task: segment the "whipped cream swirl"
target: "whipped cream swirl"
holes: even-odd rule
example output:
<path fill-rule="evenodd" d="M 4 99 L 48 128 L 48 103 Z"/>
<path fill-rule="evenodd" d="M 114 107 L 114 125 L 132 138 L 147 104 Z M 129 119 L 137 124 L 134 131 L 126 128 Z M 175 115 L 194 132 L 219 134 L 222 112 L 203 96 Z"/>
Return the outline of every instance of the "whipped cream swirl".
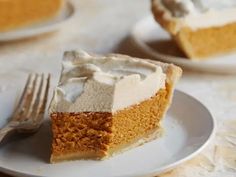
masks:
<path fill-rule="evenodd" d="M 236 22 L 236 0 L 154 0 L 154 3 L 161 4 L 166 11 L 165 16 L 165 18 L 170 19 L 177 21 L 178 24 L 177 31 L 182 27 L 185 26 L 189 27 L 194 30 L 199 28 L 216 27 Z"/>
<path fill-rule="evenodd" d="M 69 51 L 65 53 L 62 65 L 63 65 L 60 81 L 55 90 L 54 95 L 50 107 L 50 112 L 114 112 L 127 107 L 133 105 L 150 98 L 158 92 L 158 90 L 165 87 L 165 82 L 166 76 L 163 72 L 161 67 L 143 60 L 131 58 L 121 55 L 99 56 L 92 56 L 84 52 Z"/>

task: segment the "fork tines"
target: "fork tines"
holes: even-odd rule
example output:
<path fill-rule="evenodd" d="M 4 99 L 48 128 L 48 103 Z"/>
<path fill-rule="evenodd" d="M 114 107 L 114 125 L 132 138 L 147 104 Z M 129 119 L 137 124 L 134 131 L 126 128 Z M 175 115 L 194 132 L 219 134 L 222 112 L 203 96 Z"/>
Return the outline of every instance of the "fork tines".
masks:
<path fill-rule="evenodd" d="M 30 74 L 27 80 L 27 82 L 22 95 L 21 97 L 18 105 L 13 116 L 12 120 L 17 121 L 24 121 L 31 120 L 34 122 L 42 121 L 46 105 L 49 87 L 50 79 L 50 74 L 45 75 L 43 74 L 31 73 L 33 74 Z"/>

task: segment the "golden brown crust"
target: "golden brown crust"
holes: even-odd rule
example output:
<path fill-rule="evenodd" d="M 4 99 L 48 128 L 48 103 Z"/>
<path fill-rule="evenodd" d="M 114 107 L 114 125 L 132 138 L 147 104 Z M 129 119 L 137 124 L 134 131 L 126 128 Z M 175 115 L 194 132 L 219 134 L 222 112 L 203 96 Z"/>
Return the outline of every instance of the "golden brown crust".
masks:
<path fill-rule="evenodd" d="M 105 157 L 104 153 L 102 153 L 96 152 L 96 153 L 93 151 L 78 151 L 76 152 L 71 152 L 64 154 L 55 155 L 51 155 L 50 163 L 56 163 L 66 161 L 71 161 L 79 159 L 85 159 L 100 160 L 104 158 Z"/>
<path fill-rule="evenodd" d="M 167 12 L 164 8 L 163 5 L 162 5 L 155 0 L 152 0 L 151 3 L 151 10 L 156 21 L 165 29 L 171 34 L 174 35 L 177 33 L 177 22 L 173 19 L 168 20 L 168 19 L 163 16 L 165 16 Z"/>

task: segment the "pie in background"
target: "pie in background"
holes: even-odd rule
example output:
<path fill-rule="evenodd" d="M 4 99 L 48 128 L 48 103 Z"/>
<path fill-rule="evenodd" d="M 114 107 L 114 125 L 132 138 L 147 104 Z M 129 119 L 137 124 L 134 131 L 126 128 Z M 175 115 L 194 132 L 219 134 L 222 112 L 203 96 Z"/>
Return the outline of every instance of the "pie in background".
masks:
<path fill-rule="evenodd" d="M 63 5 L 63 0 L 0 0 L 0 32 L 4 32 L 36 24 L 47 21 L 51 19 L 57 15 L 60 11 Z"/>
<path fill-rule="evenodd" d="M 152 11 L 154 16 L 156 20 L 165 30 L 169 32 L 172 37 L 176 42 L 182 51 L 191 59 L 196 60 L 204 60 L 216 55 L 223 54 L 230 52 L 236 51 L 236 0 L 152 0 Z"/>

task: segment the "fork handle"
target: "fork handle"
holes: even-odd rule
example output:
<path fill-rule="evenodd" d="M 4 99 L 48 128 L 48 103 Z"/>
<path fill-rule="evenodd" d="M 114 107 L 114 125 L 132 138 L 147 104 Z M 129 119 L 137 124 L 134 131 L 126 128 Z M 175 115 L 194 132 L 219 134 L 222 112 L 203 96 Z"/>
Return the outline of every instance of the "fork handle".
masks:
<path fill-rule="evenodd" d="M 2 141 L 7 134 L 14 130 L 14 127 L 10 126 L 8 124 L 6 125 L 2 128 L 0 130 L 0 143 Z"/>

